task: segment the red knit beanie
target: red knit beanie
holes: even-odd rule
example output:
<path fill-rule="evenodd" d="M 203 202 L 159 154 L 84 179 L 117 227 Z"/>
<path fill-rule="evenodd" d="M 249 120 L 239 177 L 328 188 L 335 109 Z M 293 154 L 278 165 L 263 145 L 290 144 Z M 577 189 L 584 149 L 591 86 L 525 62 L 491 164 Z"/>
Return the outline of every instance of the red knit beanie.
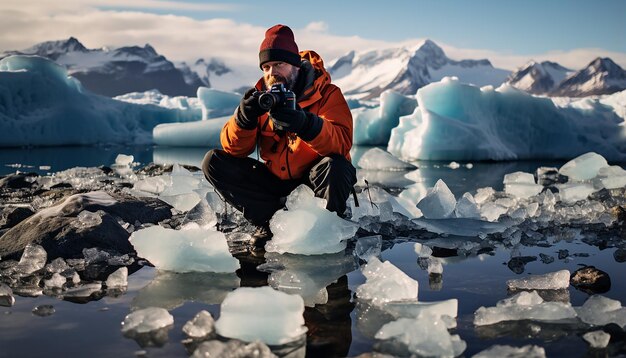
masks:
<path fill-rule="evenodd" d="M 266 31 L 264 39 L 260 46 L 259 53 L 259 59 L 261 68 L 265 62 L 274 61 L 280 61 L 285 62 L 297 67 L 300 67 L 301 59 L 299 53 L 298 47 L 294 39 L 294 35 L 291 29 L 287 26 L 279 24 L 270 28 Z"/>

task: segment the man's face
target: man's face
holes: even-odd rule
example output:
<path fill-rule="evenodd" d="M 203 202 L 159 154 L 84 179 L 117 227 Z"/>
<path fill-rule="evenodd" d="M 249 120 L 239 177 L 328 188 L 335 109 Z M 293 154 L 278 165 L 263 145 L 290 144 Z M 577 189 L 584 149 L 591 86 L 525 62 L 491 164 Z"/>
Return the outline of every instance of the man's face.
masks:
<path fill-rule="evenodd" d="M 266 88 L 270 88 L 274 84 L 282 83 L 287 89 L 292 89 L 296 81 L 298 73 L 298 67 L 292 65 L 284 62 L 278 61 L 270 61 L 263 64 L 262 66 L 264 82 L 265 82 Z"/>

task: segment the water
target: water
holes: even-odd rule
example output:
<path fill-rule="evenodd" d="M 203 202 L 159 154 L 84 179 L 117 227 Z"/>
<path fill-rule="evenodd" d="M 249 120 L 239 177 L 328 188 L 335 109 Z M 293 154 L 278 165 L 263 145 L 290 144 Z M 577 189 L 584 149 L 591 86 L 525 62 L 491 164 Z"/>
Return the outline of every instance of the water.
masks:
<path fill-rule="evenodd" d="M 35 298 L 17 296 L 14 307 L 0 307 L 0 357 L 65 356 L 69 355 L 99 357 L 146 355 L 152 357 L 183 357 L 189 355 L 183 342 L 182 326 L 203 308 L 219 318 L 219 303 L 239 279 L 241 286 L 267 285 L 268 274 L 256 271 L 254 267 L 264 261 L 258 258 L 240 257 L 243 268 L 236 277 L 218 277 L 214 274 L 166 275 L 146 266 L 129 275 L 127 292 L 88 302 L 71 302 L 43 295 Z M 530 274 L 539 274 L 567 269 L 572 272 L 584 265 L 593 265 L 610 274 L 612 287 L 605 295 L 626 304 L 626 269 L 614 257 L 615 248 L 602 248 L 564 237 L 550 240 L 548 247 L 518 246 L 515 255 L 534 256 L 538 259 L 525 265 L 523 274 L 514 273 L 507 265 L 513 250 L 499 245 L 491 252 L 466 257 L 456 256 L 445 258 L 442 282 L 429 282 L 428 272 L 419 267 L 412 240 L 397 238 L 392 247 L 383 246 L 382 259 L 390 261 L 408 275 L 419 282 L 419 300 L 436 301 L 453 298 L 460 302 L 457 332 L 469 345 L 463 355 L 468 357 L 495 344 L 523 345 L 536 344 L 545 348 L 548 356 L 584 356 L 589 348 L 578 334 L 566 331 L 555 325 L 521 323 L 499 325 L 495 327 L 473 327 L 473 313 L 481 306 L 493 306 L 507 295 L 506 280 Z M 305 318 L 309 331 L 308 356 L 354 356 L 373 350 L 375 342 L 363 321 L 363 311 L 354 298 L 355 290 L 365 279 L 357 268 L 328 286 L 329 303 L 306 309 Z M 109 147 L 105 148 L 68 147 L 60 148 L 4 149 L 0 152 L 0 170 L 3 175 L 17 171 L 54 172 L 77 166 L 112 165 L 117 154 L 132 154 L 141 165 L 153 162 L 164 164 L 174 162 L 198 166 L 208 148 Z M 460 168 L 452 169 L 442 162 L 418 162 L 422 184 L 429 188 L 439 179 L 444 179 L 457 198 L 465 192 L 489 185 L 500 191 L 504 174 L 517 171 L 533 172 L 539 166 L 560 166 L 564 162 L 528 162 L 474 163 L 470 170 L 462 162 Z M 137 342 L 122 335 L 120 323 L 131 310 L 146 305 L 167 307 L 176 320 L 167 340 L 161 347 L 141 347 Z M 567 293 L 573 306 L 581 306 L 589 295 L 570 286 Z M 42 305 L 53 305 L 54 314 L 43 317 L 33 314 L 32 309 Z M 403 184 L 402 173 L 394 173 L 384 179 L 392 186 Z M 539 260 L 539 253 L 554 256 L 554 262 L 546 264 Z M 352 154 L 355 163 L 366 148 L 356 148 Z M 571 253 L 567 258 L 558 259 L 558 251 L 566 249 Z M 21 169 L 6 164 L 22 164 Z M 311 260 L 304 256 L 294 260 Z"/>

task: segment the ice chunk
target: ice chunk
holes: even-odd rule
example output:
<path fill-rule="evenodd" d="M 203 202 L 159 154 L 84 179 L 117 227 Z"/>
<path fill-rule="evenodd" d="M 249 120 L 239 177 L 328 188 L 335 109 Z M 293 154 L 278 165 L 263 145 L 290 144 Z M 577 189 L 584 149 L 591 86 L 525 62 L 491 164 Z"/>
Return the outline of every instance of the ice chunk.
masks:
<path fill-rule="evenodd" d="M 599 348 L 599 349 L 607 347 L 611 337 L 611 335 L 603 331 L 594 331 L 585 333 L 582 337 L 585 341 L 589 343 L 590 347 L 595 348 Z"/>
<path fill-rule="evenodd" d="M 442 274 L 443 272 L 443 267 L 441 259 L 432 256 L 427 259 L 428 261 L 427 272 L 430 274 Z"/>
<path fill-rule="evenodd" d="M 101 283 L 97 282 L 92 282 L 94 283 L 89 283 L 80 285 L 69 289 L 63 292 L 63 297 L 78 297 L 76 298 L 88 297 L 95 293 L 101 291 L 102 287 Z"/>
<path fill-rule="evenodd" d="M 128 286 L 128 270 L 126 267 L 122 267 L 110 274 L 106 280 L 106 285 L 108 289 L 117 288 L 122 288 Z"/>
<path fill-rule="evenodd" d="M 47 258 L 47 253 L 43 247 L 39 245 L 35 244 L 28 244 L 25 248 L 23 252 L 19 262 L 15 269 L 18 272 L 25 274 L 30 274 L 41 269 L 45 266 Z"/>
<path fill-rule="evenodd" d="M 508 280 L 507 285 L 508 289 L 513 290 L 517 289 L 528 290 L 555 290 L 568 288 L 570 284 L 570 270 L 561 270 L 554 272 L 548 273 L 541 275 L 532 275 L 528 277 L 518 279 Z"/>
<path fill-rule="evenodd" d="M 360 258 L 368 262 L 371 257 L 377 257 L 381 254 L 382 242 L 382 235 L 376 235 L 372 236 L 358 238 L 355 248 L 355 254 Z"/>
<path fill-rule="evenodd" d="M 498 302 L 495 307 L 481 307 L 475 312 L 474 319 L 475 326 L 489 325 L 504 321 L 525 320 L 550 321 L 556 321 L 573 318 L 577 316 L 576 312 L 570 303 L 556 302 L 546 302 L 534 291 L 528 292 L 524 291 Z"/>
<path fill-rule="evenodd" d="M 503 182 L 503 184 L 529 184 L 536 184 L 535 182 L 534 175 L 530 173 L 518 171 L 513 173 L 505 174 Z"/>
<path fill-rule="evenodd" d="M 134 156 L 132 155 L 130 155 L 118 154 L 115 160 L 115 165 L 120 166 L 131 166 L 134 160 Z"/>
<path fill-rule="evenodd" d="M 495 190 L 494 189 L 490 187 L 485 187 L 487 188 L 481 188 L 477 189 L 477 192 L 474 198 L 477 204 L 482 204 L 486 202 L 488 200 L 495 194 Z"/>
<path fill-rule="evenodd" d="M 195 224 L 191 223 L 178 230 L 169 229 L 158 226 L 154 226 L 135 231 L 131 234 L 130 241 L 137 251 L 138 255 L 148 260 L 159 269 L 180 272 L 198 271 L 203 272 L 233 272 L 239 268 L 239 261 L 230 254 L 224 233 L 204 229 Z"/>
<path fill-rule="evenodd" d="M 77 228 L 84 229 L 97 226 L 102 224 L 102 219 L 101 215 L 102 211 L 96 212 L 96 213 L 84 210 L 77 215 L 77 220 L 74 224 Z"/>
<path fill-rule="evenodd" d="M 163 195 L 159 196 L 159 199 L 169 204 L 179 211 L 183 212 L 187 212 L 193 208 L 199 203 L 201 199 L 199 195 L 194 192 L 189 193 L 185 193 L 173 195 Z"/>
<path fill-rule="evenodd" d="M 598 175 L 593 180 L 594 186 L 596 189 L 600 189 L 604 188 L 609 189 L 613 189 L 620 188 L 626 186 L 626 171 L 619 166 L 610 166 L 608 167 L 603 167 L 598 171 Z"/>
<path fill-rule="evenodd" d="M 219 335 L 230 338 L 234 338 L 249 342 L 256 340 L 260 340 L 269 345 L 278 345 L 288 343 L 297 339 L 307 331 L 304 322 L 303 314 L 304 310 L 304 303 L 301 297 L 297 295 L 291 295 L 275 290 L 267 286 L 255 288 L 244 287 L 236 289 L 228 294 L 222 303 L 220 316 L 215 325 L 216 330 Z"/>
<path fill-rule="evenodd" d="M 55 273 L 60 273 L 70 268 L 69 266 L 64 259 L 59 257 L 55 259 L 47 265 L 45 267 L 48 272 Z"/>
<path fill-rule="evenodd" d="M 270 229 L 274 235 L 271 241 L 267 243 L 265 248 L 267 252 L 290 253 L 308 255 L 313 255 L 340 252 L 346 248 L 346 240 L 354 236 L 358 228 L 355 223 L 342 219 L 332 212 L 325 209 L 326 204 L 325 200 L 315 197 L 313 191 L 305 185 L 301 185 L 288 196 L 286 204 L 288 211 L 280 210 L 276 212 L 270 221 Z"/>
<path fill-rule="evenodd" d="M 415 243 L 414 248 L 414 250 L 419 258 L 426 258 L 431 256 L 433 252 L 432 248 L 426 245 L 424 245 L 420 243 Z"/>
<path fill-rule="evenodd" d="M 217 222 L 217 216 L 215 212 L 209 205 L 207 201 L 205 196 L 197 205 L 187 212 L 183 224 L 194 222 L 203 228 L 208 229 L 214 228 Z"/>
<path fill-rule="evenodd" d="M 392 301 L 384 304 L 383 309 L 387 312 L 391 313 L 395 318 L 417 318 L 421 315 L 428 314 L 439 317 L 446 315 L 453 318 L 457 317 L 458 313 L 458 299 L 449 299 L 447 300 L 432 302 L 419 302 L 415 300 Z"/>
<path fill-rule="evenodd" d="M 168 187 L 172 185 L 172 179 L 170 175 L 160 175 L 162 176 L 149 177 L 139 180 L 134 183 L 134 187 L 135 189 L 154 194 L 159 194 L 165 190 Z"/>
<path fill-rule="evenodd" d="M 516 197 L 521 198 L 529 198 L 538 194 L 542 191 L 544 187 L 538 184 L 524 183 L 513 183 L 511 184 L 505 184 L 505 192 Z"/>
<path fill-rule="evenodd" d="M 500 358 L 504 357 L 511 358 L 545 358 L 546 356 L 544 348 L 534 345 L 528 345 L 521 347 L 514 347 L 506 345 L 495 345 L 478 353 L 471 358 Z"/>
<path fill-rule="evenodd" d="M 590 194 L 596 191 L 591 183 L 567 183 L 565 184 L 556 184 L 557 189 L 558 187 L 560 200 L 567 203 L 574 203 L 578 201 L 587 199 Z"/>
<path fill-rule="evenodd" d="M 559 170 L 560 174 L 568 177 L 570 181 L 581 181 L 594 178 L 598 173 L 601 168 L 609 166 L 606 159 L 602 156 L 594 152 L 588 152 L 564 164 Z"/>
<path fill-rule="evenodd" d="M 122 323 L 122 332 L 124 333 L 132 331 L 139 333 L 145 333 L 169 326 L 174 324 L 174 318 L 166 309 L 154 307 L 148 307 L 150 308 L 141 309 L 133 312 L 127 315 Z"/>
<path fill-rule="evenodd" d="M 622 306 L 620 301 L 615 300 L 599 295 L 594 295 L 589 297 L 581 307 L 577 307 L 576 310 L 580 319 L 584 322 L 593 325 L 605 325 L 609 323 L 615 323 L 622 327 L 626 326 L 626 308 Z"/>
<path fill-rule="evenodd" d="M 372 257 L 368 263 L 363 269 L 363 273 L 366 278 L 366 282 L 358 287 L 356 291 L 358 297 L 361 299 L 371 300 L 374 305 L 380 306 L 387 302 L 405 299 L 417 299 L 418 293 L 418 282 L 408 276 L 394 265 L 387 261 L 382 262 L 376 258 Z"/>
<path fill-rule="evenodd" d="M 439 317 L 431 315 L 425 314 L 418 319 L 408 318 L 402 318 L 384 325 L 376 334 L 375 338 L 383 340 L 393 338 L 406 345 L 410 352 L 419 356 L 438 357 L 455 357 L 460 355 L 466 348 L 466 343 L 457 335 L 450 335 L 443 320 Z"/>
<path fill-rule="evenodd" d="M 15 302 L 15 298 L 14 298 L 12 289 L 9 286 L 2 282 L 0 282 L 0 306 L 11 307 Z"/>
<path fill-rule="evenodd" d="M 450 217 L 454 210 L 456 205 L 456 200 L 453 193 L 452 193 L 443 180 L 439 179 L 433 188 L 429 190 L 427 194 L 417 205 L 417 206 L 421 211 L 424 217 L 430 219 L 440 219 Z"/>
<path fill-rule="evenodd" d="M 508 221 L 496 222 L 492 222 L 474 219 L 460 218 L 438 219 L 428 219 L 418 218 L 412 220 L 416 225 L 430 232 L 440 234 L 444 234 L 469 237 L 483 236 L 485 235 L 504 232 L 512 223 Z"/>
<path fill-rule="evenodd" d="M 455 216 L 458 218 L 467 218 L 480 219 L 480 211 L 474 198 L 470 193 L 466 192 L 457 202 L 455 208 Z"/>
<path fill-rule="evenodd" d="M 453 161 L 448 164 L 448 167 L 452 169 L 456 169 L 460 168 L 460 164 L 454 161 Z"/>
<path fill-rule="evenodd" d="M 50 289 L 55 288 L 61 288 L 65 284 L 67 279 L 65 277 L 58 273 L 54 273 L 50 279 L 44 280 L 45 289 L 46 288 Z"/>
<path fill-rule="evenodd" d="M 231 340 L 224 342 L 217 340 L 211 340 L 200 343 L 191 357 L 192 358 L 223 357 L 234 358 L 246 358 L 250 357 L 261 358 L 277 358 L 278 356 L 272 353 L 271 349 L 263 343 L 258 341 L 246 344 L 237 340 Z M 294 354 L 293 350 L 286 357 L 291 355 L 293 353 L 294 358 L 304 356 L 303 352 L 301 356 L 297 349 Z"/>
<path fill-rule="evenodd" d="M 190 338 L 199 339 L 206 337 L 212 333 L 214 329 L 214 320 L 210 313 L 204 310 L 202 310 L 194 316 L 194 318 L 186 323 L 185 324 L 182 329 L 185 334 Z"/>
<path fill-rule="evenodd" d="M 418 168 L 411 164 L 402 161 L 386 151 L 379 148 L 372 148 L 365 152 L 359 160 L 358 165 L 360 168 L 368 170 L 386 170 L 390 171 L 413 170 Z"/>
<path fill-rule="evenodd" d="M 508 210 L 508 208 L 498 204 L 494 202 L 488 202 L 481 206 L 481 217 L 491 222 L 497 221 L 501 215 L 505 214 Z"/>

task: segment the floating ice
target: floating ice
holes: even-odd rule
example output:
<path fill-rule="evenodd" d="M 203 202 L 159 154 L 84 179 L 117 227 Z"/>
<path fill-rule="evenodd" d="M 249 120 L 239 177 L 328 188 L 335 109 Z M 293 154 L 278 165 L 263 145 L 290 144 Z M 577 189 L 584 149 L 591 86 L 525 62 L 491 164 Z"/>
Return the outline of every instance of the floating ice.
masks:
<path fill-rule="evenodd" d="M 381 254 L 382 242 L 382 235 L 376 235 L 374 236 L 361 237 L 357 240 L 354 252 L 360 258 L 368 262 L 371 257 L 377 257 Z"/>
<path fill-rule="evenodd" d="M 615 300 L 599 295 L 594 295 L 589 297 L 581 307 L 577 307 L 576 310 L 580 319 L 584 322 L 593 325 L 601 326 L 610 323 L 615 323 L 622 327 L 626 326 L 626 308 L 622 306 L 620 301 Z"/>
<path fill-rule="evenodd" d="M 426 314 L 417 319 L 409 318 L 402 318 L 384 325 L 376 334 L 375 338 L 384 340 L 393 338 L 398 341 L 406 345 L 410 352 L 419 356 L 438 357 L 455 357 L 460 355 L 466 348 L 466 343 L 460 339 L 459 335 L 450 335 L 447 329 L 445 322 L 439 317 Z"/>
<path fill-rule="evenodd" d="M 45 266 L 47 258 L 47 253 L 43 247 L 39 245 L 35 244 L 28 244 L 25 248 L 23 252 L 19 262 L 15 269 L 18 272 L 25 274 L 30 274 L 41 269 Z"/>
<path fill-rule="evenodd" d="M 14 146 L 37 145 L 44 146 L 65 145 L 118 144 L 139 144 L 152 142 L 152 130 L 154 126 L 161 123 L 190 121 L 199 119 L 196 113 L 192 111 L 126 103 L 85 91 L 77 80 L 69 76 L 66 70 L 52 61 L 38 56 L 10 56 L 0 60 L 0 92 L 3 98 L 2 118 L 0 122 L 0 145 L 5 146 Z"/>
<path fill-rule="evenodd" d="M 498 302 L 495 307 L 481 307 L 475 312 L 474 319 L 475 326 L 489 325 L 504 321 L 527 320 L 548 321 L 553 322 L 561 320 L 574 318 L 577 316 L 576 312 L 569 303 L 557 302 L 546 302 L 534 291 L 529 292 L 524 291 Z"/>
<path fill-rule="evenodd" d="M 115 165 L 120 166 L 131 166 L 134 160 L 134 156 L 132 155 L 130 155 L 118 154 L 116 158 L 115 159 Z"/>
<path fill-rule="evenodd" d="M 620 112 L 623 107 L 623 99 L 608 105 L 597 101 L 589 103 L 588 108 L 582 108 L 575 102 L 558 106 L 550 99 L 533 96 L 504 85 L 493 91 L 483 91 L 475 86 L 464 84 L 456 80 L 448 79 L 421 87 L 417 93 L 418 106 L 412 115 L 400 117 L 400 124 L 392 130 L 387 150 L 400 158 L 407 160 L 505 160 L 565 158 L 588 151 L 594 151 L 613 161 L 622 161 L 626 159 L 626 152 L 623 148 L 623 132 L 624 114 Z"/>
<path fill-rule="evenodd" d="M 212 148 L 221 146 L 219 137 L 222 128 L 230 118 L 230 115 L 221 117 L 205 120 L 181 123 L 169 123 L 156 125 L 153 130 L 154 144 L 161 146 L 204 147 Z"/>
<path fill-rule="evenodd" d="M 281 210 L 277 211 L 270 221 L 270 228 L 274 236 L 266 245 L 265 249 L 269 252 L 288 253 L 311 255 L 340 252 L 346 248 L 346 240 L 354 236 L 358 228 L 356 224 L 340 218 L 336 214 L 325 209 L 326 201 L 315 197 L 313 191 L 305 185 L 301 185 L 288 196 L 286 204 L 287 211 Z"/>
<path fill-rule="evenodd" d="M 141 309 L 133 312 L 127 315 L 122 323 L 122 332 L 125 333 L 131 331 L 139 333 L 145 333 L 159 329 L 168 326 L 173 325 L 174 321 L 174 317 L 166 310 L 162 308 L 152 307 Z"/>
<path fill-rule="evenodd" d="M 249 342 L 256 340 L 260 340 L 269 345 L 278 345 L 288 343 L 297 339 L 307 331 L 304 322 L 303 314 L 304 310 L 304 303 L 301 297 L 297 295 L 291 295 L 275 290 L 270 287 L 265 286 L 256 288 L 239 288 L 229 293 L 222 303 L 220 316 L 215 325 L 216 330 L 219 335 L 230 338 L 234 338 Z"/>
<path fill-rule="evenodd" d="M 388 302 L 383 305 L 383 309 L 387 312 L 391 313 L 395 318 L 417 318 L 421 315 L 427 314 L 439 317 L 444 316 L 448 316 L 454 318 L 458 315 L 458 299 L 449 299 L 447 300 L 432 302 L 419 302 L 416 300 L 394 301 Z"/>
<path fill-rule="evenodd" d="M 428 261 L 427 272 L 430 274 L 442 274 L 443 272 L 443 267 L 442 262 L 439 258 L 433 257 L 432 256 L 427 259 Z"/>
<path fill-rule="evenodd" d="M 358 108 L 351 111 L 352 113 L 354 125 L 354 145 L 387 145 L 393 128 L 397 126 L 401 116 L 409 114 L 413 112 L 418 102 L 414 98 L 405 96 L 390 90 L 386 90 L 380 96 L 380 106 L 372 108 Z"/>
<path fill-rule="evenodd" d="M 521 347 L 514 347 L 506 345 L 495 345 L 478 353 L 471 358 L 500 358 L 504 357 L 511 358 L 545 358 L 546 356 L 544 348 L 538 346 L 532 345 L 528 345 Z"/>
<path fill-rule="evenodd" d="M 420 243 L 415 243 L 414 246 L 414 250 L 419 258 L 426 258 L 431 256 L 433 252 L 432 248 L 426 245 L 424 245 Z"/>
<path fill-rule="evenodd" d="M 2 282 L 0 282 L 0 306 L 11 307 L 15 302 L 15 298 L 14 298 L 12 289 L 9 286 Z"/>
<path fill-rule="evenodd" d="M 440 219 L 447 218 L 451 216 L 456 206 L 456 200 L 453 193 L 452 193 L 443 180 L 439 179 L 433 188 L 429 190 L 427 194 L 417 205 L 418 209 L 420 209 L 424 217 L 428 219 Z"/>
<path fill-rule="evenodd" d="M 591 183 L 567 183 L 565 184 L 556 184 L 557 189 L 558 187 L 560 200 L 567 203 L 574 203 L 578 201 L 585 200 L 591 194 L 596 191 Z"/>
<path fill-rule="evenodd" d="M 204 310 L 202 310 L 195 315 L 194 318 L 186 323 L 185 324 L 182 329 L 185 334 L 190 338 L 199 339 L 206 337 L 212 333 L 214 329 L 214 320 L 210 313 Z"/>
<path fill-rule="evenodd" d="M 481 217 L 491 222 L 497 221 L 501 215 L 506 214 L 508 210 L 508 208 L 504 206 L 498 204 L 494 202 L 487 202 L 481 206 Z"/>
<path fill-rule="evenodd" d="M 191 223 L 178 230 L 169 229 L 158 226 L 153 226 L 133 232 L 129 240 L 136 250 L 138 255 L 148 260 L 159 269 L 178 272 L 189 272 L 193 271 L 206 272 L 233 272 L 239 268 L 239 261 L 230 254 L 224 233 L 204 229 L 195 224 Z"/>
<path fill-rule="evenodd" d="M 390 171 L 413 170 L 417 168 L 416 166 L 402 161 L 391 154 L 379 148 L 372 148 L 365 152 L 361 157 L 358 163 L 358 166 L 363 169 L 370 170 L 385 170 Z"/>
<path fill-rule="evenodd" d="M 197 97 L 202 107 L 202 120 L 204 121 L 208 119 L 222 117 L 231 115 L 239 104 L 241 99 L 241 95 L 233 92 L 228 92 L 215 89 L 216 88 L 199 87 L 197 91 Z"/>
<path fill-rule="evenodd" d="M 394 220 L 394 212 L 401 214 L 408 218 L 412 218 L 421 216 L 421 212 L 415 206 L 416 202 L 412 203 L 402 197 L 395 197 L 388 193 L 382 188 L 372 186 L 357 195 L 359 207 L 356 207 L 353 197 L 349 197 L 348 202 L 352 214 L 351 218 L 354 222 L 365 216 L 369 216 L 376 217 L 379 222 L 386 222 Z"/>
<path fill-rule="evenodd" d="M 359 298 L 369 300 L 375 305 L 380 306 L 387 302 L 408 299 L 417 299 L 418 293 L 418 282 L 408 276 L 394 265 L 387 261 L 382 262 L 376 258 L 372 257 L 368 263 L 363 269 L 363 273 L 366 278 L 366 282 L 357 288 L 356 293 Z"/>
<path fill-rule="evenodd" d="M 569 161 L 558 170 L 560 174 L 568 177 L 572 181 L 581 181 L 591 179 L 595 177 L 600 169 L 609 165 L 603 156 L 593 152 L 589 152 Z"/>
<path fill-rule="evenodd" d="M 106 280 L 106 285 L 108 289 L 117 288 L 125 288 L 128 284 L 128 270 L 126 267 L 122 267 L 117 270 L 109 275 Z"/>
<path fill-rule="evenodd" d="M 476 202 L 474 198 L 470 193 L 466 192 L 463 195 L 456 204 L 454 213 L 457 218 L 463 218 L 480 219 L 481 215 L 480 216 L 480 211 Z"/>
<path fill-rule="evenodd" d="M 97 282 L 82 284 L 72 288 L 70 288 L 63 292 L 63 297 L 70 297 L 81 298 L 88 297 L 97 292 L 101 291 L 102 287 L 101 283 Z"/>
<path fill-rule="evenodd" d="M 560 271 L 548 273 L 540 275 L 532 275 L 528 277 L 518 279 L 508 280 L 507 285 L 508 289 L 512 290 L 516 289 L 529 290 L 555 290 L 568 288 L 570 284 L 570 270 L 561 270 Z"/>
<path fill-rule="evenodd" d="M 272 353 L 271 349 L 268 346 L 261 342 L 257 341 L 246 344 L 237 340 L 231 340 L 224 342 L 217 340 L 212 340 L 201 342 L 191 356 L 191 358 L 223 357 L 236 358 L 246 358 L 250 357 L 267 358 L 277 358 L 278 356 Z M 293 357 L 300 357 L 297 350 Z M 303 352 L 301 356 L 305 356 Z"/>
<path fill-rule="evenodd" d="M 595 348 L 606 348 L 609 343 L 611 335 L 603 331 L 595 331 L 591 332 L 584 333 L 582 337 L 585 341 L 589 343 L 590 347 Z"/>
<path fill-rule="evenodd" d="M 513 224 L 509 221 L 493 222 L 474 219 L 459 218 L 439 219 L 428 219 L 418 218 L 412 220 L 417 226 L 434 233 L 468 237 L 485 236 L 486 235 L 503 232 Z"/>
<path fill-rule="evenodd" d="M 66 282 L 66 277 L 65 277 L 58 273 L 54 273 L 50 279 L 44 280 L 44 284 L 45 288 L 51 289 L 52 288 L 62 288 L 62 287 Z"/>

